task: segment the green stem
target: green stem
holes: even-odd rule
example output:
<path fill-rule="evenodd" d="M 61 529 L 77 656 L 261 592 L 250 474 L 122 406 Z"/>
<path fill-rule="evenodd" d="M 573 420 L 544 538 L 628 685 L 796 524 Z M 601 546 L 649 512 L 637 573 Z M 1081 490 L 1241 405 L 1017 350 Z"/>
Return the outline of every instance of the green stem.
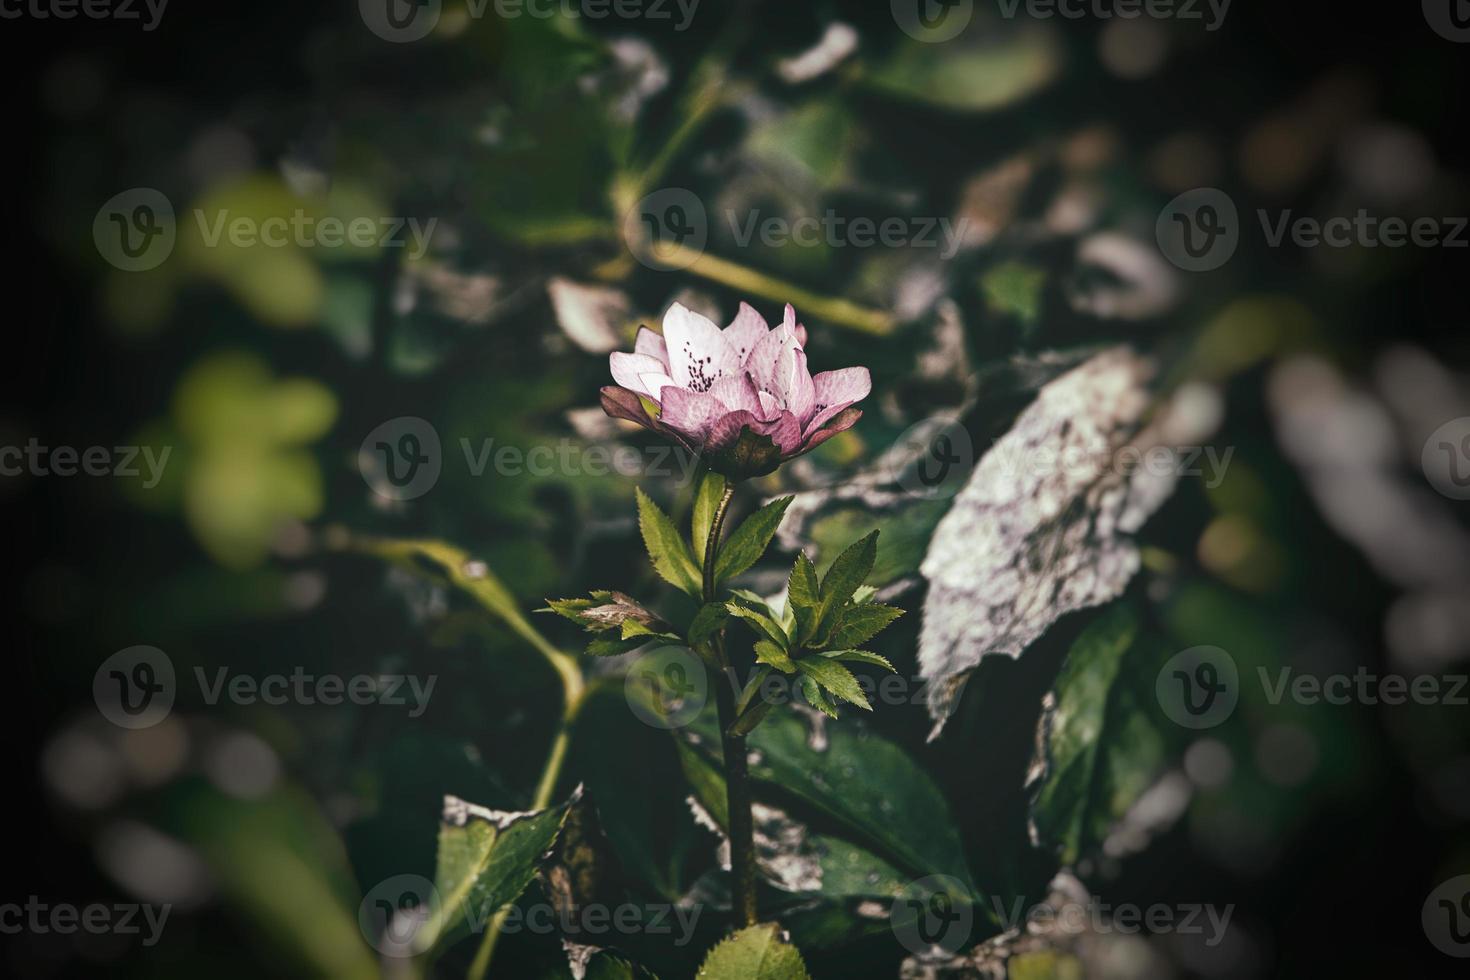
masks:
<path fill-rule="evenodd" d="M 734 731 L 733 726 L 737 718 L 735 688 L 721 630 L 714 639 L 712 645 L 719 676 L 711 676 L 710 682 L 715 688 L 726 780 L 728 825 L 733 886 L 732 912 L 738 927 L 752 926 L 757 923 L 756 890 L 757 879 L 753 835 L 752 799 L 748 771 L 748 761 L 745 736 Z M 717 506 L 706 543 L 703 582 L 703 596 L 706 603 L 715 601 L 717 592 L 716 569 L 720 537 L 734 490 L 733 485 L 727 485 Z"/>

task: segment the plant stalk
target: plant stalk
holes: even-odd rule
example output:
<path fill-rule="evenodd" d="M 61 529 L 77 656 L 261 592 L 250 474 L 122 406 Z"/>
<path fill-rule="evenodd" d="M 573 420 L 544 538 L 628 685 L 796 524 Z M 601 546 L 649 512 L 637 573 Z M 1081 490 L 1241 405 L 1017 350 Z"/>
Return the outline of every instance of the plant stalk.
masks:
<path fill-rule="evenodd" d="M 718 669 L 709 679 L 715 690 L 726 778 L 728 826 L 732 881 L 732 912 L 738 929 L 757 924 L 756 889 L 757 880 L 753 834 L 752 802 L 745 735 L 734 733 L 733 727 L 737 717 L 733 676 L 725 650 L 723 629 L 713 640 L 712 645 Z M 703 596 L 706 603 L 716 600 L 716 569 L 720 539 L 734 487 L 727 485 L 716 509 L 706 544 L 703 577 Z"/>

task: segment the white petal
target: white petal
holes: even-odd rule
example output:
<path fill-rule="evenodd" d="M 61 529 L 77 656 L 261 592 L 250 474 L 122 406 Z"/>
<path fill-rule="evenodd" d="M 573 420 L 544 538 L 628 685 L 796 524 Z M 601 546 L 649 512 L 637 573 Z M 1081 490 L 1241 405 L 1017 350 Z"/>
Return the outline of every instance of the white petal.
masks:
<path fill-rule="evenodd" d="M 640 379 L 642 375 L 653 374 L 664 374 L 666 370 L 665 365 L 656 358 L 644 354 L 619 352 L 610 354 L 610 368 L 614 381 L 620 386 L 638 393 L 651 394 L 644 386 Z"/>
<path fill-rule="evenodd" d="M 635 342 L 634 352 L 654 357 L 667 366 L 668 362 L 668 355 L 666 343 L 661 335 L 646 327 L 640 327 Z"/>
<path fill-rule="evenodd" d="M 698 392 L 706 392 L 717 378 L 739 371 L 739 362 L 719 328 L 706 318 L 676 303 L 668 311 L 664 320 L 664 335 L 669 355 L 669 374 L 679 386 Z"/>
<path fill-rule="evenodd" d="M 744 364 L 760 339 L 769 332 L 769 326 L 763 317 L 747 303 L 742 302 L 735 318 L 724 331 L 726 342 L 734 350 L 739 361 Z"/>

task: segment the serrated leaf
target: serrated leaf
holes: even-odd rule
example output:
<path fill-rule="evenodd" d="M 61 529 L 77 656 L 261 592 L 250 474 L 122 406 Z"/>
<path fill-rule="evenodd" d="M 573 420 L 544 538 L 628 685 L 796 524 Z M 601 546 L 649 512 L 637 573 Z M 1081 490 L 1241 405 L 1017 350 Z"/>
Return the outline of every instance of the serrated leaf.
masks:
<path fill-rule="evenodd" d="M 789 577 L 788 588 L 789 604 L 798 609 L 803 608 L 813 609 L 818 606 L 820 599 L 820 587 L 814 565 L 804 552 L 800 552 L 797 556 Z"/>
<path fill-rule="evenodd" d="M 810 980 L 799 950 L 781 941 L 777 925 L 765 923 L 743 929 L 716 945 L 708 954 L 697 975 L 697 980 Z"/>
<path fill-rule="evenodd" d="M 890 606 L 870 603 L 846 608 L 837 614 L 836 624 L 831 633 L 825 640 L 824 645 L 844 649 L 854 648 L 873 638 L 903 613 L 902 609 Z"/>
<path fill-rule="evenodd" d="M 789 674 L 794 672 L 797 667 L 785 650 L 776 644 L 768 640 L 759 640 L 754 645 L 756 659 L 758 663 L 770 665 L 783 673 Z"/>
<path fill-rule="evenodd" d="M 716 564 L 716 582 L 724 582 L 750 568 L 764 554 L 793 498 L 788 496 L 769 503 L 746 519 L 721 546 Z"/>
<path fill-rule="evenodd" d="M 569 812 L 566 804 L 540 811 L 516 814 L 484 808 L 447 796 L 439 836 L 435 881 L 439 902 L 413 938 L 417 952 L 444 947 L 472 931 L 480 931 L 498 910 L 516 899 L 532 880 L 540 858 L 553 846 Z"/>
<path fill-rule="evenodd" d="M 810 706 L 822 712 L 833 719 L 837 719 L 838 715 L 835 704 L 813 677 L 803 672 L 799 682 L 801 692 Z"/>
<path fill-rule="evenodd" d="M 723 475 L 708 471 L 701 480 L 696 492 L 693 506 L 691 536 L 695 559 L 702 570 L 704 564 L 709 532 L 714 519 L 715 513 L 727 487 L 727 482 Z"/>
<path fill-rule="evenodd" d="M 848 662 L 859 662 L 881 667 L 896 673 L 895 669 L 889 660 L 882 656 L 868 651 L 848 649 L 825 651 L 820 656 L 834 660 Z"/>
<path fill-rule="evenodd" d="M 688 640 L 691 645 L 701 645 L 713 638 L 727 623 L 730 614 L 723 603 L 706 603 L 700 609 L 690 624 Z"/>
<path fill-rule="evenodd" d="M 702 576 L 687 543 L 679 533 L 671 520 L 640 487 L 636 492 L 640 529 L 644 543 L 655 569 L 664 580 L 697 599 L 702 596 Z"/>
<path fill-rule="evenodd" d="M 784 649 L 790 646 L 790 641 L 779 625 L 767 612 L 751 608 L 732 599 L 725 606 L 729 613 L 751 624 L 758 634 Z"/>
<path fill-rule="evenodd" d="M 622 622 L 620 635 L 622 640 L 639 639 L 646 641 L 656 639 L 661 639 L 673 643 L 682 643 L 682 638 L 676 634 L 663 629 L 655 629 L 644 623 L 633 619 L 627 619 Z M 658 623 L 658 627 L 666 624 Z"/>
<path fill-rule="evenodd" d="M 836 558 L 821 581 L 819 613 L 814 632 L 819 638 L 831 627 L 837 614 L 849 601 L 871 572 L 876 559 L 878 531 L 874 530 L 849 547 Z"/>
<path fill-rule="evenodd" d="M 871 707 L 855 676 L 845 667 L 835 660 L 819 657 L 808 657 L 796 661 L 796 667 L 821 685 L 824 689 L 848 702 L 870 711 Z"/>
<path fill-rule="evenodd" d="M 600 657 L 619 656 L 636 650 L 650 641 L 647 637 L 635 637 L 628 639 L 605 634 L 592 639 L 584 649 L 584 653 L 589 656 Z"/>

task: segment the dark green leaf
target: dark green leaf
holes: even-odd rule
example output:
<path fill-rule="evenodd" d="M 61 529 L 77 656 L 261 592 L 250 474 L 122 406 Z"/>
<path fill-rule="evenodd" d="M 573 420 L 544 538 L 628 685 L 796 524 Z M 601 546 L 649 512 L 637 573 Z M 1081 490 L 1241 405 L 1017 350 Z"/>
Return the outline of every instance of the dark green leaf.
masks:
<path fill-rule="evenodd" d="M 875 653 L 859 650 L 844 649 L 824 652 L 819 656 L 838 661 L 864 663 L 885 668 L 891 672 L 897 672 L 889 660 Z"/>
<path fill-rule="evenodd" d="M 836 624 L 831 634 L 825 638 L 825 645 L 845 649 L 854 648 L 870 640 L 902 614 L 903 610 L 890 606 L 870 603 L 845 608 L 836 614 Z"/>
<path fill-rule="evenodd" d="M 836 614 L 853 596 L 872 570 L 877 554 L 877 531 L 873 531 L 849 547 L 837 557 L 822 580 L 820 588 L 820 611 L 815 632 L 819 635 L 834 621 Z"/>
<path fill-rule="evenodd" d="M 721 546 L 716 565 L 716 582 L 726 581 L 751 567 L 765 552 L 793 498 L 788 496 L 771 502 L 746 519 Z"/>
<path fill-rule="evenodd" d="M 696 646 L 706 643 L 716 635 L 725 625 L 729 617 L 725 604 L 716 602 L 703 605 L 689 627 L 689 643 Z"/>
<path fill-rule="evenodd" d="M 799 682 L 801 692 L 809 704 L 814 708 L 834 719 L 839 718 L 835 705 L 815 679 L 807 674 L 803 673 Z"/>
<path fill-rule="evenodd" d="M 808 657 L 796 661 L 797 668 L 821 685 L 824 689 L 850 703 L 871 711 L 871 706 L 853 674 L 845 667 L 835 660 L 819 657 Z"/>
<path fill-rule="evenodd" d="M 806 608 L 813 609 L 818 606 L 820 598 L 820 589 L 815 567 L 803 551 L 798 554 L 789 577 L 789 601 L 797 609 Z"/>
<path fill-rule="evenodd" d="M 758 634 L 784 649 L 790 647 L 790 641 L 779 625 L 769 614 L 768 610 L 764 611 L 751 608 L 734 599 L 726 603 L 726 608 L 730 614 L 738 617 L 751 624 Z"/>
<path fill-rule="evenodd" d="M 669 517 L 640 489 L 636 489 L 640 529 L 645 545 L 656 570 L 664 580 L 697 599 L 703 595 L 701 574 L 687 543 L 680 535 Z"/>

